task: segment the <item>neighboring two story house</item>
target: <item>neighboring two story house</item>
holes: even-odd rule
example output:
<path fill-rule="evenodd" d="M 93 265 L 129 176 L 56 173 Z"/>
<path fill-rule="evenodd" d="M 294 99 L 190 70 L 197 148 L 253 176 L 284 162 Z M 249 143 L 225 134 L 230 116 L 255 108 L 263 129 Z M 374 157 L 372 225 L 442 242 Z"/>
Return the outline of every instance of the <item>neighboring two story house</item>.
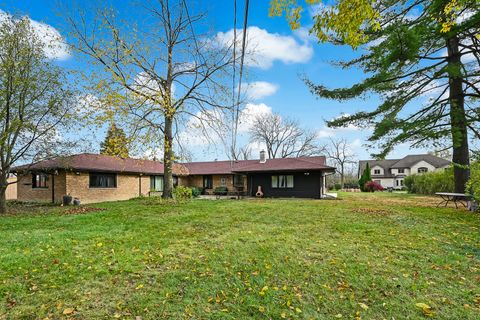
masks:
<path fill-rule="evenodd" d="M 412 174 L 422 174 L 422 173 L 446 169 L 451 163 L 451 162 L 442 158 L 428 154 L 423 154 L 419 155 L 409 155 L 401 159 L 369 160 L 363 160 L 359 161 L 359 166 L 358 177 L 360 178 L 368 163 L 370 167 L 372 180 L 377 182 L 385 188 L 392 188 L 399 189 L 403 187 L 405 177 Z"/>

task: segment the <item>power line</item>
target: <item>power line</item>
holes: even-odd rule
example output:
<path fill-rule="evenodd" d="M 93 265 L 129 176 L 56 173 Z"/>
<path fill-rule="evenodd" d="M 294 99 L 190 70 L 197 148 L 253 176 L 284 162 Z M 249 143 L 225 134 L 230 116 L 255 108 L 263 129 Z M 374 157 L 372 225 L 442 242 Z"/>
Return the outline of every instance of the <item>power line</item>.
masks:
<path fill-rule="evenodd" d="M 237 93 L 237 100 L 235 125 L 235 144 L 232 146 L 235 147 L 236 143 L 236 135 L 238 130 L 239 114 L 239 108 L 241 95 L 242 81 L 244 62 L 246 43 L 247 28 L 248 22 L 249 0 L 246 0 L 244 15 L 243 31 L 242 46 L 241 59 L 240 64 L 238 92 Z"/>
<path fill-rule="evenodd" d="M 236 31 L 237 25 L 237 2 L 238 1 L 234 0 L 234 17 L 233 30 L 234 34 L 233 45 L 233 64 L 232 87 L 232 124 L 236 122 L 236 100 L 235 96 L 236 80 L 236 49 L 237 29 Z M 235 128 L 236 127 L 232 126 L 232 138 L 231 155 L 232 161 L 234 160 L 236 151 L 235 152 L 236 137 L 236 133 Z"/>

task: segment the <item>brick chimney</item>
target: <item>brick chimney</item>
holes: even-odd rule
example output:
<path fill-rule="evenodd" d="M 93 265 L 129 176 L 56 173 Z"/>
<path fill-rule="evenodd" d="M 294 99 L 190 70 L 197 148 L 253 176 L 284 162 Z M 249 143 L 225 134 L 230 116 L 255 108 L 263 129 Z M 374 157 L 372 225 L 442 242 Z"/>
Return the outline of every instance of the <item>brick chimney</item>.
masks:
<path fill-rule="evenodd" d="M 263 150 L 261 150 L 260 153 L 260 163 L 265 163 L 266 161 L 266 152 Z"/>

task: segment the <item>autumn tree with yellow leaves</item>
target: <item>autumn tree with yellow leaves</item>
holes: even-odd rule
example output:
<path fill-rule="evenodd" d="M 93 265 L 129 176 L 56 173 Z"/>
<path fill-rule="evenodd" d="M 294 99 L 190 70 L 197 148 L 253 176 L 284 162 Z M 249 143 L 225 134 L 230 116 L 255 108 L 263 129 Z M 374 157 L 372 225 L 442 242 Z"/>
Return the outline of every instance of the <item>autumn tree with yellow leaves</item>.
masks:
<path fill-rule="evenodd" d="M 126 158 L 129 156 L 128 146 L 129 142 L 125 133 L 124 130 L 116 125 L 115 122 L 112 122 L 107 132 L 106 136 L 104 140 L 100 145 L 101 149 L 100 152 L 101 154 Z"/>
<path fill-rule="evenodd" d="M 128 127 L 129 139 L 141 139 L 140 143 L 154 150 L 163 149 L 164 177 L 163 198 L 172 198 L 173 182 L 172 167 L 176 159 L 174 151 L 176 133 L 182 120 L 189 117 L 196 117 L 202 120 L 198 115 L 216 108 L 226 108 L 225 98 L 231 106 L 229 87 L 224 86 L 224 80 L 230 81 L 228 74 L 233 60 L 230 48 L 206 40 L 214 37 L 204 34 L 196 34 L 196 26 L 205 19 L 205 14 L 192 11 L 185 0 L 143 1 L 134 6 L 135 10 L 142 12 L 143 19 L 135 24 L 117 19 L 114 9 L 96 8 L 85 10 L 75 8 L 67 18 L 72 37 L 72 46 L 86 58 L 96 70 L 88 75 L 94 82 L 92 88 L 101 101 L 103 112 L 99 120 L 119 119 L 124 127 Z"/>

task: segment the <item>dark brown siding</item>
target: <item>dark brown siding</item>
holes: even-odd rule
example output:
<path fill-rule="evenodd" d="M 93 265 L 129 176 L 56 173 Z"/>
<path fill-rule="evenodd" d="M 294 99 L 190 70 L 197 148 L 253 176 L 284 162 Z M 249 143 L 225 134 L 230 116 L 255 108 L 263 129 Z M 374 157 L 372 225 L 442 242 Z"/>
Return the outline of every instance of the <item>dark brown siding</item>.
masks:
<path fill-rule="evenodd" d="M 248 183 L 249 195 L 254 196 L 257 191 L 258 186 L 261 186 L 265 197 L 285 197 L 308 198 L 320 198 L 321 178 L 321 172 L 308 172 L 308 176 L 303 172 L 273 172 L 271 173 L 261 173 L 249 174 L 248 179 Z M 284 189 L 271 187 L 271 175 L 294 175 L 294 188 L 286 188 Z"/>

